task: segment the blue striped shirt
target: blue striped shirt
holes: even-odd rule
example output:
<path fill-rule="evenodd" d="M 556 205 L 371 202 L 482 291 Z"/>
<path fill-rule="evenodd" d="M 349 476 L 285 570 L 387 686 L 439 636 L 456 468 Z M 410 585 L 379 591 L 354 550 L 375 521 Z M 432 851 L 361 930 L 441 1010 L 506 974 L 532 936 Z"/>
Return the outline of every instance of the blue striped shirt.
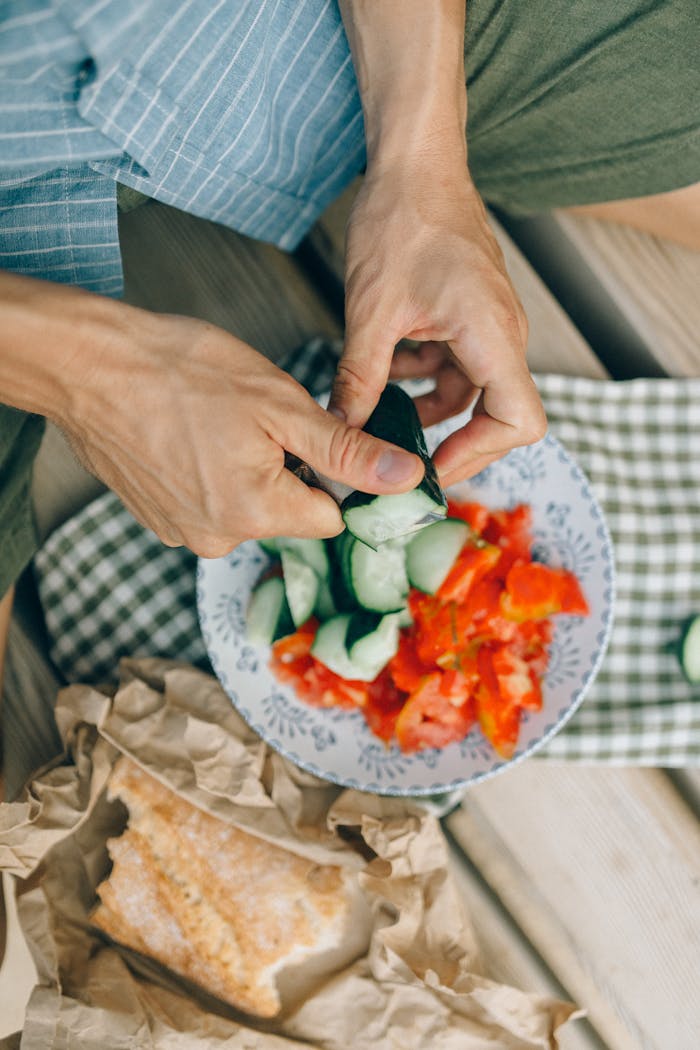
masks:
<path fill-rule="evenodd" d="M 365 162 L 361 107 L 347 41 L 336 0 L 209 0 L 17 0 L 0 0 L 0 267 L 83 286 L 109 294 L 120 294 L 121 276 L 116 213 L 116 181 L 128 185 L 156 199 L 291 250 L 330 201 L 347 185 Z"/>

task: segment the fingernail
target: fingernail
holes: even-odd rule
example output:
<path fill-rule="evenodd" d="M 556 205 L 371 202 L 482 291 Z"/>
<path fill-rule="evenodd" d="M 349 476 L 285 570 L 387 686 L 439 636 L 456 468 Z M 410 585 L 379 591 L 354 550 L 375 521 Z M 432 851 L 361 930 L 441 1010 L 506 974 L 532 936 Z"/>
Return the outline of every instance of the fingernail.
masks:
<path fill-rule="evenodd" d="M 346 413 L 340 408 L 334 405 L 328 408 L 329 413 L 334 415 L 335 417 L 344 422 L 346 421 Z"/>
<path fill-rule="evenodd" d="M 415 475 L 415 459 L 412 455 L 401 452 L 387 451 L 382 454 L 377 463 L 376 474 L 379 480 L 390 483 L 400 483 Z"/>

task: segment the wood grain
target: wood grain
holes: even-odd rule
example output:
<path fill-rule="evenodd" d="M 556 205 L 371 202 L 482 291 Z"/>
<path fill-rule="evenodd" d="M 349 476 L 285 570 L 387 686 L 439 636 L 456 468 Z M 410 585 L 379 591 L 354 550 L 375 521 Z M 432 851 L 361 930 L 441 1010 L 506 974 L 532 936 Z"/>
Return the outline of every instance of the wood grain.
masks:
<path fill-rule="evenodd" d="M 696 1050 L 700 1019 L 700 828 L 690 811 L 661 772 L 632 769 L 592 769 L 573 766 L 543 767 L 533 760 L 469 791 L 460 809 L 447 819 L 447 826 L 543 958 L 578 1002 L 585 1006 L 598 1033 L 615 1050 Z"/>
<path fill-rule="evenodd" d="M 513 917 L 465 854 L 461 841 L 455 840 L 451 852 L 451 871 L 465 902 L 478 945 L 484 973 L 492 979 L 536 994 L 570 1000 L 570 993 L 542 959 L 526 936 L 514 922 Z M 558 1033 L 558 1050 L 601 1050 L 603 1044 L 587 1018 L 568 1021 Z"/>
<path fill-rule="evenodd" d="M 700 295 L 700 253 L 628 227 L 559 211 L 554 214 L 557 224 L 613 299 L 617 308 L 637 331 L 663 369 L 671 376 L 700 376 Z"/>
<path fill-rule="evenodd" d="M 127 302 L 160 312 L 170 312 L 203 318 L 231 332 L 274 360 L 316 335 L 335 337 L 340 333 L 339 322 L 303 275 L 293 258 L 271 246 L 244 237 L 217 224 L 205 221 L 160 204 L 153 202 L 120 217 L 120 239 L 124 263 Z"/>

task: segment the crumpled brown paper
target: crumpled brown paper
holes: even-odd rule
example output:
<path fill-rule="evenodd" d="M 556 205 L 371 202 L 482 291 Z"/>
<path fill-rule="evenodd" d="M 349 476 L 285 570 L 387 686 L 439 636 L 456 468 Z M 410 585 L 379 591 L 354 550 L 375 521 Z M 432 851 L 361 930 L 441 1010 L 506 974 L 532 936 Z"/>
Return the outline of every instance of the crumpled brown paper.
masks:
<path fill-rule="evenodd" d="M 464 906 L 449 871 L 448 846 L 437 821 L 416 802 L 345 791 L 301 771 L 267 748 L 239 717 L 215 679 L 193 669 L 159 660 L 124 661 L 120 688 L 113 698 L 89 687 L 73 686 L 59 693 L 55 715 L 67 749 L 63 763 L 41 772 L 17 802 L 0 806 L 0 866 L 17 877 L 18 914 L 40 976 L 28 1006 L 20 1050 L 47 1050 L 78 1046 L 83 1050 L 160 1050 L 397 1050 L 483 1050 L 487 1047 L 520 1050 L 557 1047 L 555 1030 L 575 1012 L 572 1005 L 495 983 L 479 973 L 476 946 Z M 118 753 L 126 753 L 159 780 L 211 814 L 321 863 L 342 864 L 354 870 L 372 909 L 373 922 L 368 953 L 330 979 L 290 1015 L 264 1025 L 238 1013 L 135 953 L 109 945 L 88 923 L 97 885 L 109 870 L 105 840 L 123 829 L 123 809 L 107 800 L 103 789 Z"/>

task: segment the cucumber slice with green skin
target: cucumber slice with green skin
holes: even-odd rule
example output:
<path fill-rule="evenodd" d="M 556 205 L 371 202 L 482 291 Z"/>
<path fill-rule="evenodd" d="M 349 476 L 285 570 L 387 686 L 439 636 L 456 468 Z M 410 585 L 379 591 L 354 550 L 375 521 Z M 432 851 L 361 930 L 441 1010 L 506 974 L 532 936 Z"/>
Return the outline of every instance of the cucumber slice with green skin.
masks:
<path fill-rule="evenodd" d="M 446 518 L 427 527 L 412 539 L 406 549 L 406 565 L 408 578 L 411 585 L 426 593 L 435 595 L 447 576 L 462 548 L 471 535 L 471 530 L 465 522 L 457 519 Z"/>
<path fill-rule="evenodd" d="M 678 647 L 678 656 L 681 667 L 686 678 L 691 684 L 700 684 L 700 615 L 693 615 L 685 623 Z"/>
<path fill-rule="evenodd" d="M 414 532 L 446 516 L 448 503 L 439 483 L 436 470 L 428 453 L 419 417 L 412 398 L 396 385 L 390 383 L 385 388 L 376 407 L 363 428 L 368 433 L 399 446 L 419 456 L 425 465 L 425 474 L 419 485 L 409 493 L 380 496 L 356 491 L 345 498 L 341 505 L 341 512 L 347 528 L 359 539 L 374 548 L 387 541 Z"/>
<path fill-rule="evenodd" d="M 285 594 L 293 622 L 297 628 L 306 622 L 313 613 L 319 590 L 319 577 L 313 568 L 291 549 L 282 548 L 280 555 L 283 573 Z"/>
<path fill-rule="evenodd" d="M 334 600 L 332 590 L 328 578 L 318 578 L 318 591 L 316 601 L 314 607 L 314 615 L 322 622 L 336 615 L 339 611 Z"/>
<path fill-rule="evenodd" d="M 343 613 L 328 620 L 319 627 L 311 649 L 312 655 L 330 670 L 346 679 L 364 681 L 373 681 L 381 669 L 355 661 L 349 656 L 345 642 L 352 613 Z"/>
<path fill-rule="evenodd" d="M 358 604 L 352 591 L 345 582 L 350 579 L 349 557 L 355 538 L 346 530 L 331 541 L 329 545 L 330 563 L 329 584 L 337 612 L 351 612 L 358 608 Z"/>
<path fill-rule="evenodd" d="M 352 663 L 376 669 L 375 677 L 385 667 L 398 650 L 399 638 L 399 613 L 395 613 L 383 615 L 362 610 L 351 614 L 347 629 L 345 645 Z"/>
<path fill-rule="evenodd" d="M 353 596 L 355 603 L 364 609 L 380 613 L 397 612 L 405 606 L 409 588 L 406 572 L 405 551 L 401 546 L 386 544 L 375 550 L 353 537 L 345 546 L 340 567 L 347 591 Z"/>
<path fill-rule="evenodd" d="M 277 537 L 258 540 L 259 545 L 269 554 L 279 554 L 286 550 L 291 551 L 323 577 L 327 576 L 329 571 L 329 561 L 324 541 L 320 539 L 315 539 L 291 537 Z"/>
<path fill-rule="evenodd" d="M 260 547 L 267 553 L 273 555 L 279 554 L 280 550 L 279 543 L 276 538 L 264 538 L 257 541 Z"/>
<path fill-rule="evenodd" d="M 252 594 L 246 617 L 246 632 L 248 640 L 254 645 L 270 645 L 276 640 L 292 633 L 295 627 L 287 602 L 284 582 L 281 577 L 269 577 L 261 582 Z"/>

